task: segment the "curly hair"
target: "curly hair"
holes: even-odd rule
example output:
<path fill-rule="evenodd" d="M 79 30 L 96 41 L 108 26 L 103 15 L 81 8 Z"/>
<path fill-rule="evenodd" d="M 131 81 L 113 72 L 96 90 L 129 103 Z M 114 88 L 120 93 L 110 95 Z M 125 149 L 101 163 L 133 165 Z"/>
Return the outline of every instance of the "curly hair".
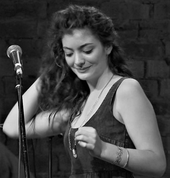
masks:
<path fill-rule="evenodd" d="M 42 64 L 40 69 L 41 87 L 40 97 L 39 98 L 40 106 L 43 110 L 48 109 L 53 109 L 56 111 L 63 109 L 69 110 L 72 115 L 76 115 L 81 113 L 81 107 L 83 103 L 87 98 L 89 94 L 89 88 L 86 82 L 79 79 L 73 72 L 69 67 L 66 62 L 62 45 L 62 37 L 66 34 L 71 34 L 74 29 L 79 29 L 88 28 L 96 38 L 98 38 L 103 45 L 104 46 L 112 46 L 112 51 L 109 56 L 108 65 L 111 71 L 115 74 L 123 76 L 132 76 L 131 71 L 127 67 L 124 57 L 123 51 L 117 43 L 118 36 L 116 32 L 111 18 L 107 16 L 96 8 L 92 7 L 74 5 L 70 5 L 69 7 L 64 10 L 61 10 L 53 14 L 52 20 L 48 31 L 46 51 L 43 57 Z"/>

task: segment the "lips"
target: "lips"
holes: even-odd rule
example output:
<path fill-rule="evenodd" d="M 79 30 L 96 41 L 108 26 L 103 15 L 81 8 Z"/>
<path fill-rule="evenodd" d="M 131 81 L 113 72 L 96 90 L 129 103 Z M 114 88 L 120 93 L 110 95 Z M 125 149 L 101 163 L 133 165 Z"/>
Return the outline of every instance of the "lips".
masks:
<path fill-rule="evenodd" d="M 92 65 L 81 68 L 73 67 L 79 72 L 84 72 L 88 70 L 91 66 Z"/>

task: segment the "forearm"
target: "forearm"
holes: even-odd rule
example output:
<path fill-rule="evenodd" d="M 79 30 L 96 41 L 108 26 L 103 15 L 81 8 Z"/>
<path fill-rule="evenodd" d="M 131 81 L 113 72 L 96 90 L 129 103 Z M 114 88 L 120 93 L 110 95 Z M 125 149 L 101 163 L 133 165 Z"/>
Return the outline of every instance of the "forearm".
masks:
<path fill-rule="evenodd" d="M 127 168 L 129 170 L 137 174 L 146 175 L 146 176 L 161 177 L 165 170 L 165 166 L 166 167 L 164 163 L 164 159 L 162 159 L 163 156 L 156 153 L 150 150 L 141 150 L 129 149 L 130 158 L 129 161 Z"/>
<path fill-rule="evenodd" d="M 160 156 L 152 151 L 150 150 L 145 150 L 131 149 L 127 149 L 120 147 L 121 151 L 120 152 L 119 147 L 116 146 L 108 143 L 103 142 L 103 149 L 100 157 L 101 159 L 121 167 L 123 167 L 128 170 L 136 174 L 148 176 L 152 176 L 159 177 L 163 174 L 165 169 L 164 160 L 162 160 L 162 155 Z M 128 152 L 129 154 L 129 159 L 128 156 Z"/>
<path fill-rule="evenodd" d="M 61 112 L 56 113 L 50 110 L 46 111 L 44 111 L 37 114 L 35 116 L 32 120 L 30 120 L 26 126 L 27 136 L 29 138 L 43 138 L 59 134 L 60 132 L 61 134 L 61 129 L 64 124 L 64 122 L 63 118 L 60 113 Z"/>

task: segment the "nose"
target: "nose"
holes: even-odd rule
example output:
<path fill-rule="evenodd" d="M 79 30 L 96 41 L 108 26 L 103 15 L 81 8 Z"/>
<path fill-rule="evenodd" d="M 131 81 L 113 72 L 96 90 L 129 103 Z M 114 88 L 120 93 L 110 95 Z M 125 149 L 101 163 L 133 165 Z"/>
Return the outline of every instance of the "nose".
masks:
<path fill-rule="evenodd" d="M 77 52 L 75 54 L 75 58 L 74 62 L 76 67 L 81 67 L 85 64 L 85 60 L 84 59 L 82 55 L 81 57 L 81 54 Z"/>

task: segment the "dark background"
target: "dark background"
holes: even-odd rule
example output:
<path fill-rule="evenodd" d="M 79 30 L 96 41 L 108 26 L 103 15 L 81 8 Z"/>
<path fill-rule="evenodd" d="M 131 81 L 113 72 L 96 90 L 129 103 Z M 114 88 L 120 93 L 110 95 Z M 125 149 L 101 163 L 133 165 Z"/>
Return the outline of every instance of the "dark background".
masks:
<path fill-rule="evenodd" d="M 153 105 L 156 113 L 159 126 L 167 158 L 167 170 L 163 178 L 170 177 L 170 117 L 170 0 L 1 0 L 0 3 L 0 124 L 2 124 L 11 108 L 17 100 L 15 85 L 15 75 L 12 62 L 6 55 L 6 51 L 9 46 L 13 44 L 20 45 L 23 51 L 22 59 L 24 64 L 23 89 L 24 91 L 33 83 L 36 78 L 41 56 L 43 45 L 43 40 L 50 16 L 55 11 L 64 8 L 69 4 L 91 5 L 99 8 L 112 17 L 116 28 L 120 36 L 122 46 L 123 46 L 129 59 L 128 63 L 133 71 L 135 76 L 140 82 L 143 88 Z M 48 139 L 28 140 L 28 151 L 31 171 L 36 173 L 36 178 L 44 178 L 48 177 Z M 53 137 L 53 177 L 67 177 L 70 169 L 70 164 L 63 147 L 62 138 L 58 137 Z M 18 157 L 18 140 L 11 139 L 5 136 L 0 128 L 0 141 L 5 145 Z"/>

